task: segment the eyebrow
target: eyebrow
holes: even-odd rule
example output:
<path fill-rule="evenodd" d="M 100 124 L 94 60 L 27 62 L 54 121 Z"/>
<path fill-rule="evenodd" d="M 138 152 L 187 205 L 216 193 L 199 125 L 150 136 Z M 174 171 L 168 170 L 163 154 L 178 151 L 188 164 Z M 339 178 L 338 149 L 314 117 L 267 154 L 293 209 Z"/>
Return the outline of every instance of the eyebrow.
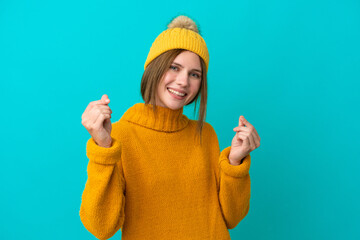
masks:
<path fill-rule="evenodd" d="M 181 67 L 184 67 L 180 64 L 175 62 L 172 63 Z M 194 71 L 200 72 L 201 74 L 201 70 L 197 69 L 191 69 Z"/>

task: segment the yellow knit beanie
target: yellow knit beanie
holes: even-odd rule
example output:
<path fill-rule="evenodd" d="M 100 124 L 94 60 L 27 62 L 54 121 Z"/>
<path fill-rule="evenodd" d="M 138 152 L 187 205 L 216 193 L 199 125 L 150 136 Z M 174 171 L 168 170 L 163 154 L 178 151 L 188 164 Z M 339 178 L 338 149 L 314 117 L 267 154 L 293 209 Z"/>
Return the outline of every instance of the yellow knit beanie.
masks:
<path fill-rule="evenodd" d="M 151 47 L 144 66 L 145 70 L 150 62 L 163 53 L 169 50 L 174 49 L 185 49 L 193 52 L 197 54 L 204 60 L 206 67 L 207 72 L 209 61 L 209 55 L 208 50 L 206 44 L 204 40 L 199 33 L 199 31 L 194 21 L 186 16 L 180 15 L 172 20 L 168 25 L 168 29 L 164 31 L 156 38 Z"/>

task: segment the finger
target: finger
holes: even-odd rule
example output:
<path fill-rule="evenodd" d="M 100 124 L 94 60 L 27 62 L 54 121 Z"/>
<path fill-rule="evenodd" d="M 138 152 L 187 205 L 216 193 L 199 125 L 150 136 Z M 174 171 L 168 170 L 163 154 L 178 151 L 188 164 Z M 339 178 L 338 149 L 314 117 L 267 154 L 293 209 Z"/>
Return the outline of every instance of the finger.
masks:
<path fill-rule="evenodd" d="M 242 117 L 242 121 L 245 126 L 246 124 L 246 127 L 253 127 L 244 117 L 243 115 Z"/>
<path fill-rule="evenodd" d="M 241 131 L 248 132 L 251 130 L 249 128 L 241 126 L 239 126 L 232 129 L 235 131 Z"/>
<path fill-rule="evenodd" d="M 110 103 L 110 100 L 106 94 L 104 94 L 100 100 L 95 101 L 91 102 L 93 105 L 104 104 L 102 105 L 106 104 L 105 105 Z"/>
<path fill-rule="evenodd" d="M 105 119 L 109 118 L 111 116 L 107 114 L 100 114 L 98 118 L 97 119 L 97 120 L 94 124 L 94 128 L 96 129 L 100 129 L 100 128 L 103 124 Z"/>
<path fill-rule="evenodd" d="M 97 105 L 95 106 L 89 110 L 89 119 L 91 119 L 93 124 L 95 123 L 99 115 L 100 114 L 104 112 L 104 113 L 108 113 L 112 114 L 112 110 L 107 106 L 103 105 Z"/>
<path fill-rule="evenodd" d="M 256 129 L 254 127 L 254 131 L 259 142 L 260 142 L 260 137 Z"/>
<path fill-rule="evenodd" d="M 243 142 L 243 147 L 248 148 L 249 148 L 250 144 L 249 139 L 247 135 L 240 132 L 239 132 L 235 135 L 237 135 L 237 138 L 242 140 Z"/>
<path fill-rule="evenodd" d="M 108 99 L 104 99 L 106 100 L 100 100 L 91 102 L 93 106 L 94 105 L 105 105 L 109 104 L 110 100 Z"/>
<path fill-rule="evenodd" d="M 93 109 L 108 110 L 112 112 L 111 108 L 107 105 L 96 105 L 96 107 L 95 105 Z"/>
<path fill-rule="evenodd" d="M 249 139 L 251 150 L 255 150 L 256 148 L 256 146 L 253 134 L 252 133 L 249 135 Z"/>
<path fill-rule="evenodd" d="M 104 120 L 109 118 L 110 120 L 111 116 L 110 114 L 100 114 L 96 121 L 94 125 L 95 129 L 99 129 L 103 124 Z"/>
<path fill-rule="evenodd" d="M 239 126 L 246 126 L 243 124 L 242 117 L 243 117 L 242 114 L 239 118 Z"/>
<path fill-rule="evenodd" d="M 246 127 L 253 128 L 253 130 L 254 130 L 256 134 L 258 139 L 260 140 L 260 137 L 255 127 L 243 117 L 243 119 L 242 119 L 244 123 L 246 126 Z"/>
<path fill-rule="evenodd" d="M 111 116 L 111 112 L 112 113 L 110 109 L 104 109 L 100 112 L 103 114 L 110 114 Z"/>
<path fill-rule="evenodd" d="M 111 110 L 107 108 L 104 108 L 100 110 L 101 114 L 110 114 L 111 116 Z"/>
<path fill-rule="evenodd" d="M 110 109 L 105 106 L 96 106 L 98 107 L 94 108 L 93 109 L 90 113 L 90 119 L 93 119 L 93 124 L 97 124 L 95 123 L 99 120 L 99 116 L 102 114 L 110 114 L 110 116 L 112 112 L 111 109 Z"/>
<path fill-rule="evenodd" d="M 252 126 L 252 131 L 251 132 L 253 133 L 254 139 L 255 141 L 259 141 L 260 143 L 260 138 L 259 134 L 258 134 L 256 129 L 253 127 Z"/>
<path fill-rule="evenodd" d="M 257 131 L 253 125 L 251 125 L 252 128 L 254 133 L 255 133 L 256 138 L 260 139 L 260 136 L 259 136 Z"/>
<path fill-rule="evenodd" d="M 108 103 L 110 102 L 110 99 L 109 99 L 107 94 L 104 94 L 101 99 L 103 102 Z"/>
<path fill-rule="evenodd" d="M 235 127 L 233 130 L 237 132 L 251 132 L 252 135 L 255 143 L 255 145 L 257 148 L 260 144 L 260 138 L 256 132 L 254 128 L 252 131 L 247 127 Z"/>
<path fill-rule="evenodd" d="M 260 138 L 256 132 L 257 131 L 252 131 L 252 134 L 255 144 L 256 147 L 259 147 L 260 143 Z"/>

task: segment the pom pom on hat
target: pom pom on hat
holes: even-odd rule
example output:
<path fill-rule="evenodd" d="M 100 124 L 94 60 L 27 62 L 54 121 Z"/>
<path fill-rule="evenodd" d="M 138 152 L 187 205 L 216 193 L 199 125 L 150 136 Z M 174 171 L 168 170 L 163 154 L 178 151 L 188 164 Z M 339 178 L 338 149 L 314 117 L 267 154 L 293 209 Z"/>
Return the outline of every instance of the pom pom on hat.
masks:
<path fill-rule="evenodd" d="M 196 24 L 193 20 L 186 16 L 182 15 L 180 15 L 172 20 L 168 25 L 168 29 L 173 28 L 185 28 L 193 31 L 197 33 L 199 33 L 199 32 L 198 28 Z"/>
<path fill-rule="evenodd" d="M 193 20 L 186 16 L 181 15 L 174 18 L 168 25 L 168 29 L 164 31 L 156 38 L 151 47 L 144 66 L 144 69 L 146 69 L 147 65 L 154 59 L 161 54 L 169 50 L 174 49 L 183 49 L 191 51 L 197 54 L 204 60 L 206 67 L 207 72 L 209 61 L 209 55 L 208 50 L 206 44 L 204 40 L 201 36 L 199 32 L 198 28 L 196 24 Z"/>

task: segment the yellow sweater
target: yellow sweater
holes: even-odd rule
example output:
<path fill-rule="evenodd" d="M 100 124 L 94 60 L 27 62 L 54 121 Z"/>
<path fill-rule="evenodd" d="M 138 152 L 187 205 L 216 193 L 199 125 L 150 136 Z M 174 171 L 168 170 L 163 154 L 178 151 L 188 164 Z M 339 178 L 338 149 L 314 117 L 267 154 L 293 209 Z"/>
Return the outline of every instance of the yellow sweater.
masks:
<path fill-rule="evenodd" d="M 152 107 L 143 103 L 137 103 L 126 111 L 120 120 L 114 123 L 111 134 L 113 144 L 109 149 L 98 146 L 91 137 L 87 143 L 87 156 L 89 160 L 87 171 L 88 177 L 82 196 L 82 202 L 80 208 L 80 218 L 86 229 L 99 239 L 107 239 L 112 236 L 121 228 L 122 240 L 149 239 L 153 240 L 164 239 L 185 240 L 194 239 L 212 239 L 217 240 L 230 239 L 229 230 L 233 228 L 245 217 L 249 210 L 250 196 L 250 155 L 247 155 L 242 164 L 236 166 L 230 164 L 228 158 L 231 146 L 227 147 L 220 153 L 218 138 L 213 128 L 209 123 L 205 123 L 203 130 L 203 141 L 201 145 L 194 138 L 197 121 L 188 119 L 183 113 L 183 109 L 175 110 L 158 106 L 156 117 L 152 111 Z"/>

